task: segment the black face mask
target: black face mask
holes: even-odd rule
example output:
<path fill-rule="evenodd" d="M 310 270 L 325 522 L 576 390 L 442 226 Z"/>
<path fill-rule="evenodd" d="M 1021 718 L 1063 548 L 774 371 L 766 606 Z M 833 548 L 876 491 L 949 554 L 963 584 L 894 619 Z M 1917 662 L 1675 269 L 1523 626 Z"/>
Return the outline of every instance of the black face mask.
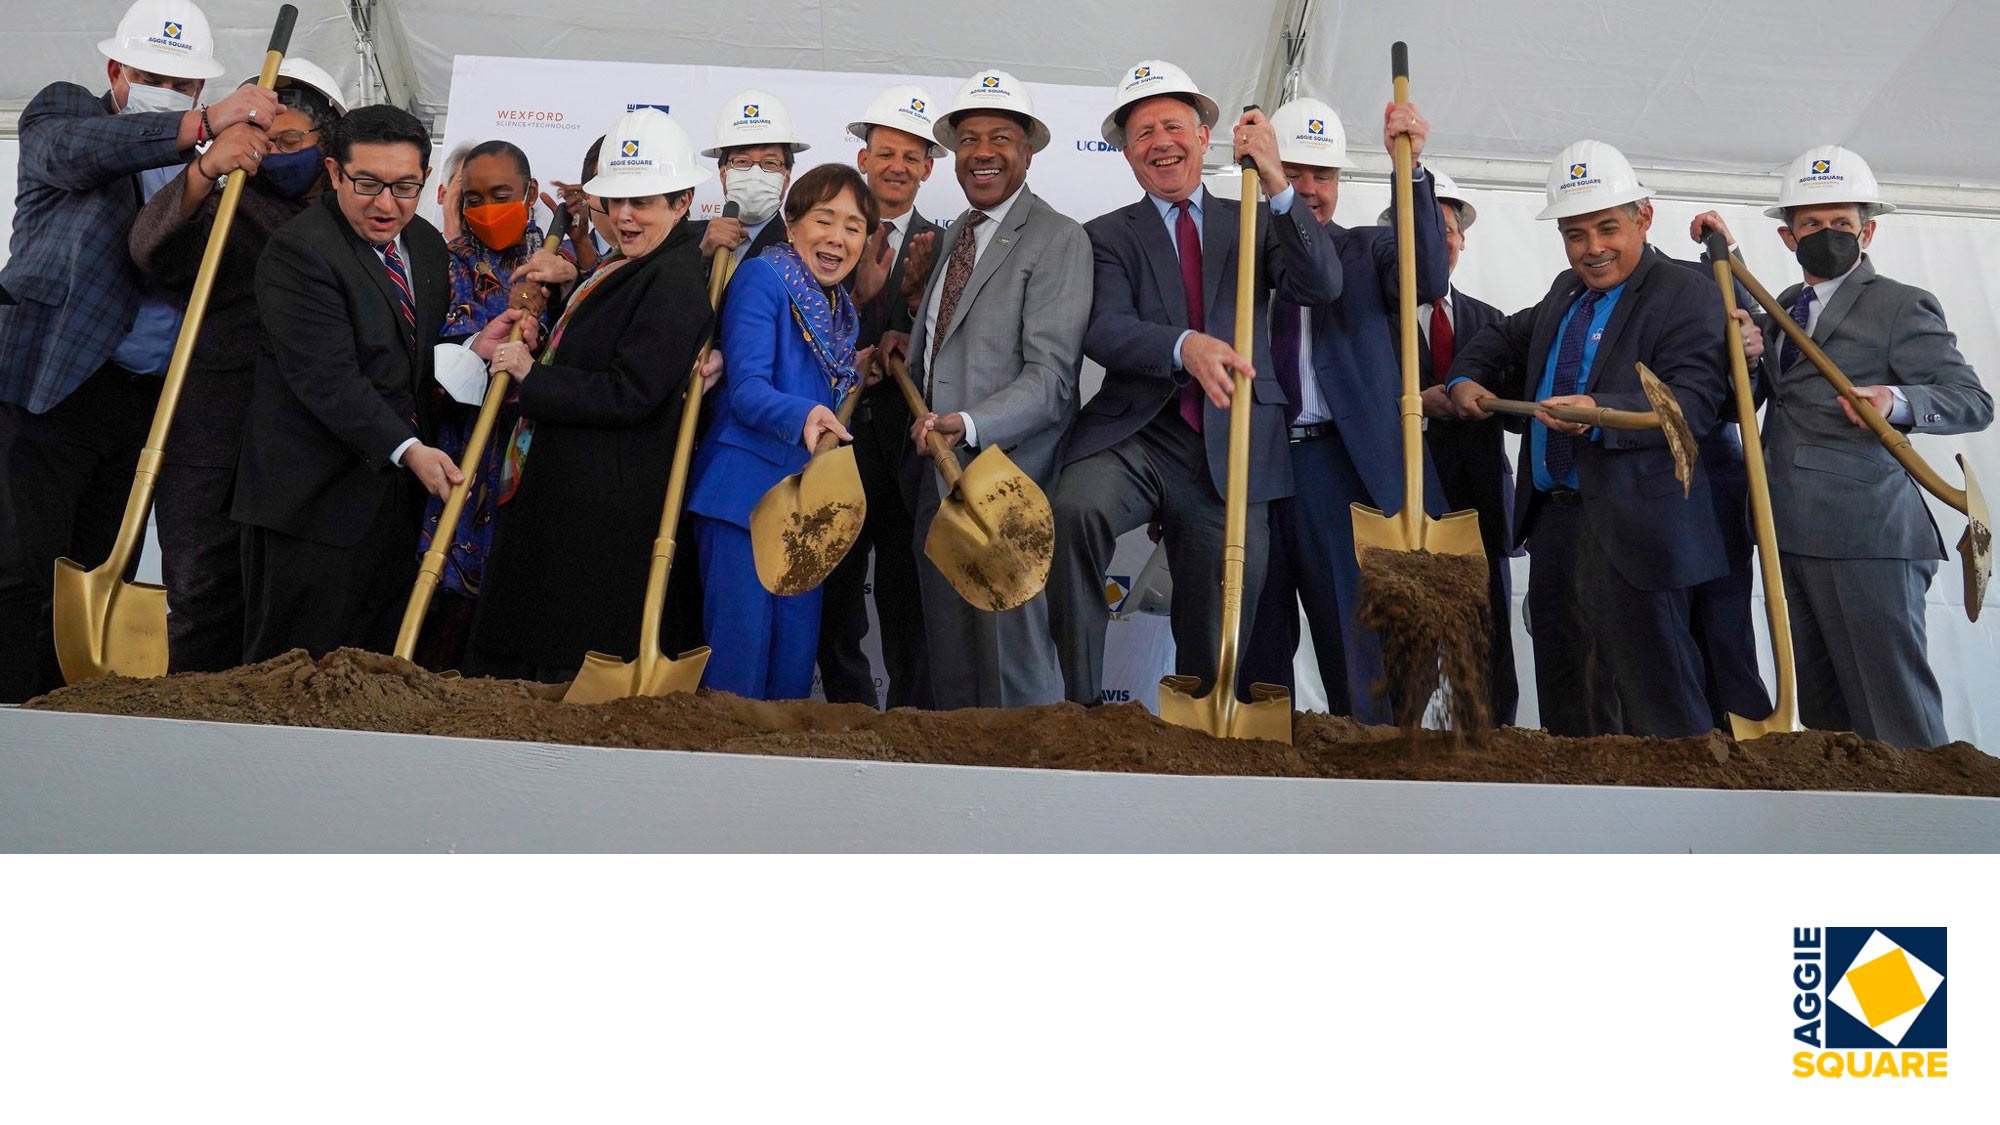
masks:
<path fill-rule="evenodd" d="M 1803 269 L 1812 276 L 1828 280 L 1844 276 L 1859 259 L 1861 252 L 1859 237 L 1852 232 L 1831 228 L 1825 228 L 1796 240 L 1796 257 Z"/>

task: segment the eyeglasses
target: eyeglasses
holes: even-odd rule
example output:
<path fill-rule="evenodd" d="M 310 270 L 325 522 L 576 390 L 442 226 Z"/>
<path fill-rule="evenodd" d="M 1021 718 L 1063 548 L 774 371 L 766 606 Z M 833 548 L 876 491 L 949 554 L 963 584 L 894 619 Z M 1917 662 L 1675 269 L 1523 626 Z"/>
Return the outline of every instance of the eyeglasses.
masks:
<path fill-rule="evenodd" d="M 758 167 L 770 172 L 782 174 L 788 169 L 783 155 L 768 154 L 758 159 L 753 159 L 746 154 L 735 154 L 728 158 L 727 167 L 736 170 L 747 170 L 753 167 Z"/>
<path fill-rule="evenodd" d="M 386 182 L 376 178 L 364 176 L 355 176 L 341 168 L 341 174 L 352 186 L 355 193 L 362 196 L 379 196 L 386 188 L 394 198 L 402 200 L 412 200 L 418 197 L 424 185 L 422 181 L 406 181 Z"/>
<path fill-rule="evenodd" d="M 317 137 L 318 129 L 304 131 L 290 130 L 272 135 L 270 139 L 274 150 L 283 154 L 295 153 L 308 146 L 308 138 Z"/>

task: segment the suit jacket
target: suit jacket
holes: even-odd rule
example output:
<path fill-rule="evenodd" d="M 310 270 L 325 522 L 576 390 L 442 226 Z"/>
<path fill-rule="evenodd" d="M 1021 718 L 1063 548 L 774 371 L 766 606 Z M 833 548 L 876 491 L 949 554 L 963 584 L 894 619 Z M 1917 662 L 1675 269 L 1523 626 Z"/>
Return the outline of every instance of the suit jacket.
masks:
<path fill-rule="evenodd" d="M 887 330 L 909 333 L 915 320 L 909 304 L 900 297 L 913 242 L 922 234 L 932 234 L 935 239 L 942 234 L 942 228 L 913 209 L 902 243 L 898 248 L 887 280 L 875 299 L 859 306 L 861 326 L 856 345 L 862 348 L 876 344 Z M 900 393 L 891 380 L 886 380 L 863 395 L 873 395 L 885 390 L 897 401 L 901 401 Z M 852 293 L 856 275 L 851 272 L 844 284 Z M 933 265 L 940 261 L 934 245 L 931 261 Z"/>
<path fill-rule="evenodd" d="M 1083 228 L 1023 187 L 978 259 L 934 356 L 926 327 L 930 309 L 940 298 L 945 270 L 935 270 L 914 321 L 910 343 L 912 380 L 929 388 L 929 406 L 939 414 L 963 411 L 974 419 L 980 448 L 999 446 L 1035 482 L 1047 487 L 1054 479 L 1058 444 L 1076 409 L 1079 375 L 1091 302 L 1092 248 Z M 946 262 L 961 237 L 973 237 L 962 221 L 953 225 L 935 248 L 934 262 Z M 977 451 L 960 449 L 963 462 Z"/>
<path fill-rule="evenodd" d="M 237 465 L 245 419 L 251 398 L 261 333 L 255 281 L 257 263 L 271 235 L 307 205 L 272 192 L 261 177 L 252 177 L 245 185 L 211 292 L 165 452 L 168 463 L 232 469 Z M 182 205 L 189 179 L 186 170 L 148 200 L 134 221 L 127 241 L 132 259 L 144 275 L 163 289 L 183 297 L 191 292 L 219 205 L 221 190 L 211 191 L 193 216 L 183 218 Z"/>
<path fill-rule="evenodd" d="M 413 339 L 401 315 L 394 286 L 380 255 L 350 228 L 330 191 L 271 236 L 259 261 L 256 278 L 263 335 L 237 476 L 232 519 L 339 548 L 357 544 L 389 490 L 405 484 L 390 457 L 405 439 L 426 436 L 435 388 L 431 355 L 446 314 L 449 297 L 445 244 L 435 228 L 416 217 L 401 232 L 417 322 Z"/>
<path fill-rule="evenodd" d="M 1603 429 L 1596 440 L 1576 439 L 1573 450 L 1586 515 L 1626 582 L 1645 590 L 1687 588 L 1728 572 L 1706 475 L 1698 464 L 1685 500 L 1661 431 Z M 1641 254 L 1598 344 L 1585 389 L 1599 405 L 1622 410 L 1648 410 L 1634 363 L 1643 362 L 1673 390 L 1697 439 L 1714 429 L 1725 394 L 1727 361 L 1721 299 L 1714 285 L 1650 252 Z M 1503 319 L 1461 345 L 1449 375 L 1474 379 L 1501 398 L 1533 399 L 1564 316 L 1585 287 L 1574 270 L 1564 270 L 1540 303 Z M 1535 488 L 1530 443 L 1524 442 L 1516 499 L 1514 544 L 1525 541 L 1546 495 Z"/>
<path fill-rule="evenodd" d="M 516 408 L 534 427 L 517 492 L 500 509 L 494 547 L 481 592 L 475 647 L 547 667 L 572 667 L 593 649 L 630 658 L 636 654 L 644 590 L 676 445 L 689 372 L 711 325 L 698 235 L 682 223 L 652 253 L 621 266 L 594 287 L 572 313 L 553 356 L 535 365 L 520 385 Z"/>
<path fill-rule="evenodd" d="M 1106 369 L 1105 381 L 1071 426 L 1061 457 L 1063 463 L 1080 460 L 1134 435 L 1174 400 L 1191 377 L 1173 363 L 1175 343 L 1188 325 L 1178 254 L 1152 199 L 1143 198 L 1086 224 L 1094 255 L 1093 299 L 1084 353 Z M 1301 203 L 1277 217 L 1259 203 L 1260 259 L 1257 265 L 1253 396 L 1249 500 L 1255 504 L 1292 494 L 1284 395 L 1270 366 L 1268 296 L 1273 291 L 1302 306 L 1326 306 L 1341 297 L 1343 273 L 1329 236 Z M 1203 306 L 1207 333 L 1226 339 L 1234 333 L 1239 203 L 1203 193 Z M 1216 496 L 1226 496 L 1229 414 L 1204 400 L 1204 442 Z"/>
<path fill-rule="evenodd" d="M 1848 422 L 1833 389 L 1799 350 L 1785 345 L 1783 369 L 1775 370 L 1782 333 L 1768 325 L 1764 369 L 1770 390 L 1765 426 L 1766 453 L 1778 543 L 1782 552 L 1825 558 L 1896 558 L 1937 560 L 1945 557 L 1943 544 L 1918 487 L 1870 431 Z M 1880 276 L 1865 255 L 1827 302 L 1811 335 L 1853 384 L 1902 386 L 1913 412 L 1912 433 L 1952 434 L 1982 430 L 1993 420 L 1993 402 L 1959 352 L 1936 299 L 1930 292 Z M 1804 285 L 1788 287 L 1778 299 L 1788 308 Z"/>
<path fill-rule="evenodd" d="M 1512 527 L 1514 504 L 1512 467 L 1507 458 L 1504 443 L 1505 425 L 1500 417 L 1479 420 L 1428 418 L 1424 433 L 1426 446 L 1434 459 L 1441 462 L 1448 458 L 1472 463 L 1474 471 L 1498 482 L 1497 490 L 1505 511 L 1505 523 Z M 1453 323 L 1454 353 L 1504 317 L 1496 307 L 1462 292 L 1454 286 L 1448 291 Z M 1419 337 L 1419 384 L 1423 388 L 1441 380 L 1431 349 L 1420 330 Z"/>
<path fill-rule="evenodd" d="M 18 179 L 10 257 L 0 272 L 0 286 L 19 303 L 0 307 L 0 400 L 40 414 L 50 410 L 109 359 L 130 329 L 142 297 L 141 279 L 126 250 L 127 233 L 141 203 L 137 173 L 187 160 L 177 143 L 181 113 L 115 114 L 109 94 L 95 95 L 75 84 L 60 81 L 42 89 L 19 116 Z"/>
<path fill-rule="evenodd" d="M 1330 223 L 1325 226 L 1336 252 L 1344 283 L 1335 304 L 1311 310 L 1313 375 L 1351 461 L 1377 509 L 1392 513 L 1402 509 L 1404 488 L 1400 413 L 1401 375 L 1398 351 L 1399 267 L 1395 228 L 1373 226 L 1349 229 Z M 1449 288 L 1448 252 L 1431 176 L 1415 182 L 1415 221 L 1418 303 L 1431 301 Z"/>
<path fill-rule="evenodd" d="M 810 456 L 801 439 L 804 421 L 814 405 L 839 406 L 832 387 L 792 316 L 789 293 L 776 268 L 763 258 L 742 262 L 731 282 L 721 316 L 721 343 L 727 361 L 712 425 L 695 456 L 688 509 L 696 514 L 747 528 L 751 510 L 774 484 L 803 468 Z"/>

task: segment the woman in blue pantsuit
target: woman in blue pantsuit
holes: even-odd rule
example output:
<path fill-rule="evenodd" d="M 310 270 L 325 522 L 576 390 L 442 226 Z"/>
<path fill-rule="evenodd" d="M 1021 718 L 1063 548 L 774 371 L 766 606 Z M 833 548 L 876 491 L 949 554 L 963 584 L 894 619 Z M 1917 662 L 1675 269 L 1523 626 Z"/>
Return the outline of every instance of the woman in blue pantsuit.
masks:
<path fill-rule="evenodd" d="M 698 543 L 707 641 L 711 649 L 704 686 L 755 699 L 800 699 L 810 695 L 821 610 L 821 591 L 783 597 L 770 594 L 757 579 L 749 530 L 750 513 L 769 488 L 804 467 L 815 444 L 826 431 L 848 439 L 832 408 L 862 379 L 872 357 L 855 349 L 858 321 L 855 305 L 841 283 L 858 261 L 878 211 L 862 177 L 849 165 L 823 165 L 801 176 L 786 200 L 787 239 L 742 264 L 729 286 L 721 318 L 721 344 L 726 363 L 715 420 L 695 458 L 690 503 Z"/>

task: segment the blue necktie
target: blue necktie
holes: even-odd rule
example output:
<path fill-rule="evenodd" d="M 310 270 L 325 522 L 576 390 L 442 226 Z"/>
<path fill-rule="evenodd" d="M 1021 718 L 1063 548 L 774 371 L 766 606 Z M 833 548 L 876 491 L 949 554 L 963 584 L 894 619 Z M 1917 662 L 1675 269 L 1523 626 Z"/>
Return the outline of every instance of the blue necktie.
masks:
<path fill-rule="evenodd" d="M 1792 318 L 1803 331 L 1809 328 L 1810 308 L 1817 296 L 1815 289 L 1811 286 L 1805 286 L 1788 310 Z M 1791 344 L 1789 336 L 1781 336 L 1781 342 L 1779 371 L 1783 370 L 1794 356 L 1786 353 L 1785 348 L 1790 348 L 1793 354 L 1800 354 L 1796 346 Z"/>
<path fill-rule="evenodd" d="M 1601 295 L 1597 290 L 1586 289 L 1571 314 L 1558 348 L 1551 396 L 1576 395 L 1582 376 L 1582 354 L 1592 321 L 1594 308 Z M 1546 469 L 1554 488 L 1568 487 L 1567 481 L 1574 469 L 1572 434 L 1550 430 L 1546 436 L 1544 459 Z"/>
<path fill-rule="evenodd" d="M 1280 298 L 1274 298 L 1274 321 L 1272 335 L 1272 360 L 1279 386 L 1287 396 L 1286 419 L 1289 426 L 1301 415 L 1303 403 L 1301 385 L 1300 348 L 1303 326 L 1300 306 Z"/>

